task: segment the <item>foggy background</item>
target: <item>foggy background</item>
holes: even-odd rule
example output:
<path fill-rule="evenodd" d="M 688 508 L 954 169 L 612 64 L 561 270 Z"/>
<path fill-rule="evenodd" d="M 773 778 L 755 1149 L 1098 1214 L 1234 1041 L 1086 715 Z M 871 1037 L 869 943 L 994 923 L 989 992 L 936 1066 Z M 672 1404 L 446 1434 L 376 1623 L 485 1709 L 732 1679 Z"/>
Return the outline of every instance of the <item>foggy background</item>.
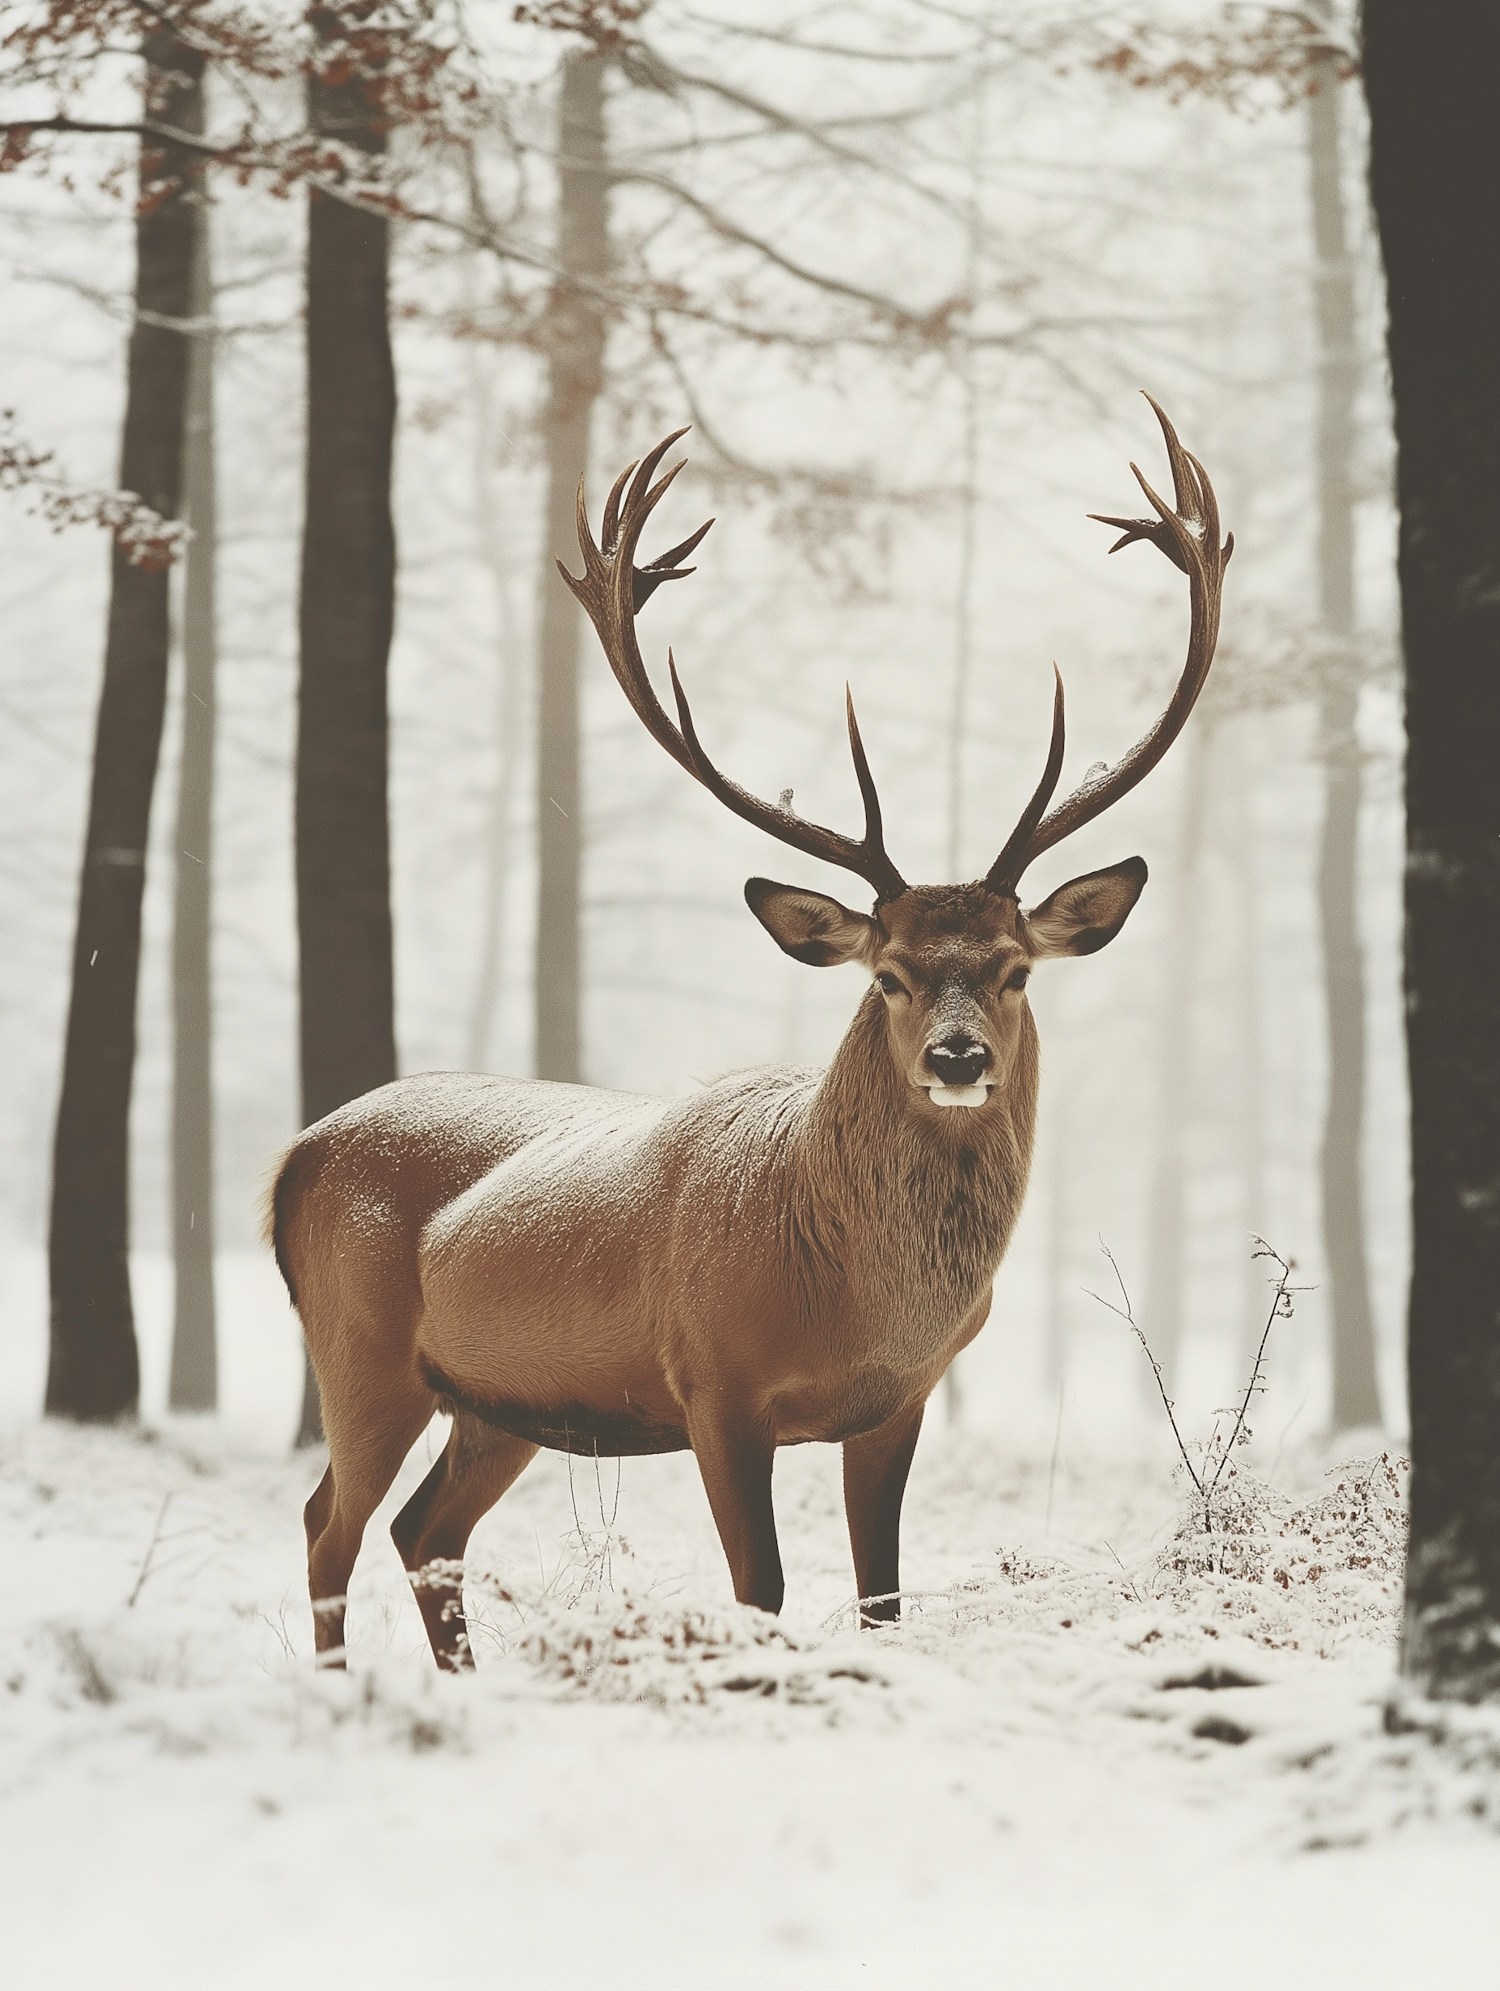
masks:
<path fill-rule="evenodd" d="M 981 75 L 942 60 L 953 39 L 939 10 L 892 4 L 776 13 L 808 42 L 862 38 L 895 59 L 854 63 L 722 27 L 766 16 L 658 5 L 648 24 L 666 54 L 837 128 L 882 170 L 821 166 L 791 133 L 751 135 L 732 108 L 610 80 L 611 156 L 638 175 L 615 190 L 612 225 L 666 282 L 677 272 L 733 310 L 751 280 L 734 245 L 687 231 L 650 184 L 669 165 L 794 257 L 927 310 L 970 296 L 968 357 L 923 346 L 792 351 L 680 328 L 663 348 L 622 326 L 589 483 L 595 509 L 619 467 L 697 413 L 691 460 L 644 542 L 648 558 L 716 512 L 692 579 L 653 598 L 639 627 L 659 687 L 671 643 L 707 749 L 744 785 L 846 829 L 860 818 L 843 732 L 842 684 L 852 683 L 897 865 L 920 883 L 983 874 L 1035 783 L 1045 753 L 1054 658 L 1069 690 L 1068 787 L 1142 734 L 1173 686 L 1186 648 L 1186 584 L 1148 547 L 1105 558 L 1112 536 L 1084 514 L 1142 510 L 1129 459 L 1161 490 L 1167 475 L 1146 386 L 1208 469 L 1235 540 L 1218 662 L 1188 732 L 1142 788 L 1035 867 L 1028 897 L 1139 850 L 1152 881 L 1120 940 L 1098 958 L 1046 965 L 1030 987 L 1044 1050 L 1041 1117 L 1031 1189 L 986 1332 L 960 1363 L 964 1420 L 1033 1442 L 1126 1442 L 1148 1409 L 1144 1358 L 1083 1288 L 1108 1290 L 1099 1237 L 1114 1251 L 1148 1335 L 1147 1226 L 1153 1166 L 1179 1100 L 1187 1165 L 1185 1338 L 1177 1394 L 1189 1418 L 1227 1400 L 1265 1292 L 1244 1240 L 1263 1232 L 1313 1286 L 1274 1343 L 1262 1443 L 1326 1424 L 1330 1387 L 1317 1177 L 1326 1062 L 1314 868 L 1323 801 L 1309 660 L 1316 655 L 1315 325 L 1306 112 L 1135 89 L 1087 63 L 996 46 Z M 534 897 L 533 650 L 539 588 L 556 585 L 541 537 L 540 356 L 513 337 L 512 317 L 541 280 L 438 228 L 396 230 L 398 622 L 392 665 L 392 804 L 400 1066 L 530 1072 Z M 223 1412 L 271 1442 L 290 1440 L 301 1376 L 295 1324 L 256 1240 L 259 1185 L 297 1123 L 291 788 L 302 467 L 301 198 L 282 201 L 215 177 L 221 540 L 215 1015 Z M 782 956 L 742 905 L 742 880 L 763 872 L 861 903 L 864 887 L 768 842 L 698 790 L 644 734 L 585 632 L 585 1073 L 594 1084 L 676 1094 L 745 1063 L 827 1060 L 860 996 L 858 970 L 812 971 Z M 44 1250 L 51 1140 L 109 571 L 103 534 L 51 531 L 0 497 L 0 1000 L 8 1081 L 0 1090 L 1 1401 L 11 1416 L 37 1413 L 45 1368 Z M 1365 788 L 1360 889 L 1367 992 L 1366 1227 L 1387 1425 L 1401 1429 L 1407 1185 L 1399 981 L 1400 743 L 1388 410 L 1358 89 L 1343 89 L 1344 181 L 1362 302 L 1357 545 Z M 104 140 L 66 188 L 19 174 L 0 181 L 0 398 L 82 483 L 115 481 L 132 256 L 129 205 L 98 190 Z M 165 1400 L 173 708 L 152 826 L 134 1125 L 133 1221 L 146 1411 Z M 547 220 L 555 41 L 508 27 L 509 7 L 475 11 L 509 66 L 512 127 L 485 162 L 493 198 Z M 789 282 L 775 305 L 792 324 L 810 308 Z"/>

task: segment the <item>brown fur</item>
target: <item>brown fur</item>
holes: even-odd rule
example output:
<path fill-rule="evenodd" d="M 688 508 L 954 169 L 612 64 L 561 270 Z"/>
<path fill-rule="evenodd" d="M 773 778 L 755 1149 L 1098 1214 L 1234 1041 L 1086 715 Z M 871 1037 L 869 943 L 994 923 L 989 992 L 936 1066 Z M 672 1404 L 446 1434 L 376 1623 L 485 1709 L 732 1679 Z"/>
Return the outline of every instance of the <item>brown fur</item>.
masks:
<path fill-rule="evenodd" d="M 993 1277 L 1019 1212 L 1030 1164 L 1038 1080 L 1036 1028 L 1015 976 L 1043 954 L 1086 951 L 1100 925 L 1121 923 L 1145 872 L 1128 866 L 1090 882 L 1084 923 L 1050 900 L 1031 929 L 1013 901 L 978 888 L 918 888 L 866 918 L 817 895 L 759 882 L 758 916 L 791 952 L 816 924 L 831 955 L 901 979 L 899 995 L 871 987 L 827 1072 L 771 1067 L 730 1076 L 682 1101 L 475 1075 L 431 1074 L 384 1086 L 308 1129 L 285 1154 L 268 1203 L 272 1243 L 303 1323 L 322 1393 L 331 1464 L 306 1513 L 319 1653 L 342 1658 L 344 1593 L 366 1522 L 437 1406 L 455 1416 L 447 1450 L 392 1529 L 409 1570 L 461 1558 L 472 1526 L 543 1445 L 602 1454 L 693 1448 L 741 1600 L 778 1610 L 783 1582 L 770 1500 L 770 1462 L 780 1444 L 841 1441 L 859 1594 L 881 1598 L 896 1590 L 900 1499 L 927 1396 L 988 1315 Z M 982 1046 L 993 1091 L 972 1111 L 932 1104 L 931 1046 L 957 1033 Z M 439 1663 L 464 1664 L 467 1652 L 451 1581 L 418 1582 L 418 1594 Z"/>

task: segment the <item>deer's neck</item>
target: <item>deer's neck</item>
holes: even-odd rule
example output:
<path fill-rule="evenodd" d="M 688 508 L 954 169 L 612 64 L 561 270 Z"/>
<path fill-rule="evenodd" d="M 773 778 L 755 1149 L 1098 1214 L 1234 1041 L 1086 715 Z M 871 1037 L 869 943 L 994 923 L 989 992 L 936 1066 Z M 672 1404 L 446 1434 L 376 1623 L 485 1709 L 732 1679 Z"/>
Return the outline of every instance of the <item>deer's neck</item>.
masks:
<path fill-rule="evenodd" d="M 850 1286 L 876 1288 L 918 1320 L 936 1325 L 965 1316 L 990 1286 L 1019 1213 L 1031 1161 L 1038 1079 L 1037 1042 L 1029 1014 L 1008 1081 L 980 1109 L 936 1112 L 896 1068 L 887 1043 L 884 1004 L 873 989 L 865 999 L 809 1107 L 805 1153 L 817 1227 L 841 1259 Z"/>

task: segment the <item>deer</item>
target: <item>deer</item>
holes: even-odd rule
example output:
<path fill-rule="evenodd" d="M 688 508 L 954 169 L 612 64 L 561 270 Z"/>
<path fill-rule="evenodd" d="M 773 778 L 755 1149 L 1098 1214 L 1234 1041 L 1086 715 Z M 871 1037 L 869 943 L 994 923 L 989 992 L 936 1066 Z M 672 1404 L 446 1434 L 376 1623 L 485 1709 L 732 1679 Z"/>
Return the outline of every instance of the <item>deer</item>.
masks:
<path fill-rule="evenodd" d="M 1148 877 L 1140 856 L 1069 880 L 1023 911 L 1018 887 L 1032 862 L 1120 800 L 1158 764 L 1187 720 L 1213 659 L 1232 535 L 1221 545 L 1213 486 L 1150 395 L 1165 443 L 1175 500 L 1165 504 L 1133 463 L 1151 518 L 1093 516 L 1122 533 L 1110 550 L 1149 540 L 1187 576 L 1191 614 L 1186 659 L 1168 706 L 1138 744 L 1049 809 L 1065 756 L 1064 688 L 1055 666 L 1051 740 L 1041 780 L 985 877 L 958 885 L 910 886 L 886 851 L 879 798 L 847 691 L 848 740 L 865 816 L 859 840 L 756 797 L 718 769 L 704 749 L 670 651 L 676 724 L 659 701 L 641 655 L 635 619 L 653 592 L 696 571 L 684 565 L 714 520 L 650 563 L 635 565 L 641 533 L 684 464 L 656 475 L 680 428 L 614 482 L 594 540 L 580 482 L 577 521 L 583 575 L 556 564 L 591 620 L 611 669 L 649 735 L 716 801 L 795 851 L 851 873 L 875 893 L 868 913 L 812 889 L 754 877 L 743 888 L 750 911 L 788 956 L 813 967 L 857 962 L 871 979 L 827 1069 L 764 1067 L 733 1073 L 679 1100 L 488 1074 L 426 1073 L 381 1086 L 303 1130 L 279 1162 L 266 1224 L 320 1386 L 329 1465 L 304 1510 L 318 1665 L 344 1666 L 346 1591 L 367 1523 L 437 1410 L 452 1419 L 444 1450 L 391 1526 L 440 1669 L 472 1666 L 461 1574 L 471 1532 L 542 1448 L 600 1458 L 692 1450 L 739 1603 L 778 1614 L 785 1588 L 771 1491 L 775 1453 L 786 1444 L 838 1443 L 861 1624 L 900 1620 L 899 1517 L 927 1398 L 980 1330 L 1028 1182 L 1038 1096 L 1040 1048 L 1025 985 L 1038 962 L 1096 952 L 1118 936 Z"/>

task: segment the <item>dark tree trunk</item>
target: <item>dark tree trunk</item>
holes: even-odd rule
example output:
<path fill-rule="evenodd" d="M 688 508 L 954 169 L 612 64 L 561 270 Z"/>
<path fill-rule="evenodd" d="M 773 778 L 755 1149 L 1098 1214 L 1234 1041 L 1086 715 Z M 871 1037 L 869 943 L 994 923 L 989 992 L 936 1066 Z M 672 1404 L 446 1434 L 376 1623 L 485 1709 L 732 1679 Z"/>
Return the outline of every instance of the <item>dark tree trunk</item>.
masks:
<path fill-rule="evenodd" d="M 543 424 L 548 464 L 547 532 L 541 578 L 538 739 L 538 798 L 539 893 L 535 985 L 535 1070 L 543 1078 L 576 1082 L 582 1075 L 580 1027 L 580 898 L 581 840 L 578 685 L 580 608 L 554 571 L 554 554 L 576 563 L 575 505 L 579 480 L 586 469 L 592 413 L 602 387 L 606 323 L 595 289 L 608 272 L 608 232 L 604 113 L 604 60 L 590 50 L 572 50 L 563 58 L 558 123 L 557 279 L 549 315 L 549 393 Z"/>
<path fill-rule="evenodd" d="M 296 772 L 296 868 L 299 943 L 302 1110 L 306 1125 L 396 1075 L 387 787 L 387 662 L 393 622 L 395 553 L 390 501 L 395 391 L 388 319 L 388 223 L 315 189 L 310 195 L 307 258 L 307 457 L 300 613 L 301 664 Z M 384 136 L 357 84 L 329 87 L 314 81 L 308 90 L 312 128 L 373 153 L 384 149 Z M 298 1443 L 313 1442 L 322 1434 L 316 1385 L 308 1368 Z"/>
<path fill-rule="evenodd" d="M 1364 1224 L 1362 1141 L 1365 1076 L 1365 989 L 1357 910 L 1357 867 L 1362 771 L 1356 728 L 1359 689 L 1354 642 L 1354 518 L 1351 474 L 1357 370 L 1354 277 L 1347 241 L 1342 183 L 1338 77 L 1330 60 L 1307 107 L 1312 208 L 1317 262 L 1316 294 L 1319 341 L 1318 484 L 1320 609 L 1333 660 L 1320 700 L 1320 750 L 1325 772 L 1325 803 L 1318 871 L 1329 1066 L 1321 1171 L 1324 1244 L 1331 1285 L 1334 1429 L 1380 1422 Z"/>
<path fill-rule="evenodd" d="M 211 1411 L 217 1407 L 212 1039 L 211 913 L 212 819 L 216 715 L 216 527 L 213 296 L 208 209 L 199 209 L 191 312 L 197 328 L 190 342 L 183 475 L 187 519 L 194 535 L 186 555 L 182 621 L 183 721 L 176 828 L 173 957 L 174 1044 L 172 1153 L 175 1297 L 169 1402 L 174 1411 Z"/>
<path fill-rule="evenodd" d="M 134 567 L 117 547 L 113 555 L 103 686 L 98 713 L 54 1160 L 50 1233 L 51 1343 L 46 1399 L 48 1413 L 104 1422 L 135 1413 L 139 1380 L 128 1265 L 128 1148 L 145 856 L 164 711 L 169 643 L 168 574 Z M 142 152 L 134 324 L 130 342 L 120 483 L 165 516 L 176 517 L 179 505 L 189 341 L 168 322 L 189 317 L 196 208 L 184 199 L 194 160 L 184 148 L 152 142 Z M 202 130 L 201 57 L 163 31 L 144 40 L 147 102 L 154 117 L 187 132 Z"/>
<path fill-rule="evenodd" d="M 1400 555 L 1408 726 L 1405 978 L 1412 1113 L 1413 1261 L 1409 1330 L 1413 1492 L 1402 1669 L 1416 1687 L 1436 1697 L 1475 1701 L 1500 1698 L 1500 774 L 1500 258 L 1491 251 L 1500 234 L 1500 12 L 1458 0 L 1366 0 L 1365 75 L 1371 115 L 1372 184 L 1389 285 L 1389 349 L 1399 455 Z"/>

